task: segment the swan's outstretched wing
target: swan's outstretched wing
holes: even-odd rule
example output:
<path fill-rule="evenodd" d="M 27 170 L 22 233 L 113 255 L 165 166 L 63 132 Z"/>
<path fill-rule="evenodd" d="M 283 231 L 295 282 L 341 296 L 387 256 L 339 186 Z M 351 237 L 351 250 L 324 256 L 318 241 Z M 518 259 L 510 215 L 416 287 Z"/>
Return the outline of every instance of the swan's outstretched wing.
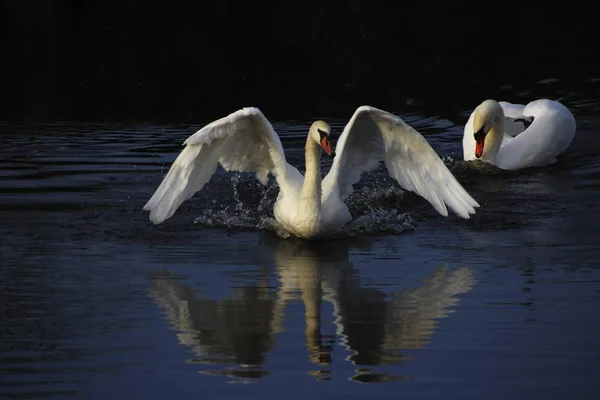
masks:
<path fill-rule="evenodd" d="M 328 174 L 323 181 L 323 192 L 327 200 L 327 196 L 338 195 L 343 200 L 353 191 L 353 186 L 360 178 L 363 172 L 373 170 L 380 161 L 384 161 L 389 173 L 403 188 L 415 192 L 429 201 L 438 212 L 444 216 L 448 215 L 446 205 L 462 218 L 469 218 L 469 214 L 475 213 L 474 207 L 480 206 L 466 191 L 456 179 L 436 153 L 422 136 L 400 118 L 388 112 L 367 106 L 363 106 L 358 108 L 344 129 L 337 146 L 337 155 Z"/>
<path fill-rule="evenodd" d="M 244 108 L 207 125 L 191 136 L 184 143 L 185 147 L 176 159 L 160 185 L 143 209 L 150 212 L 150 219 L 153 223 L 158 224 L 171 217 L 180 205 L 202 188 L 215 172 L 219 163 L 226 171 L 255 172 L 259 181 L 265 185 L 268 181 L 268 174 L 272 173 L 276 178 L 281 190 L 285 191 L 288 185 L 287 176 L 297 180 L 300 173 L 286 162 L 282 144 L 270 123 L 258 108 Z"/>

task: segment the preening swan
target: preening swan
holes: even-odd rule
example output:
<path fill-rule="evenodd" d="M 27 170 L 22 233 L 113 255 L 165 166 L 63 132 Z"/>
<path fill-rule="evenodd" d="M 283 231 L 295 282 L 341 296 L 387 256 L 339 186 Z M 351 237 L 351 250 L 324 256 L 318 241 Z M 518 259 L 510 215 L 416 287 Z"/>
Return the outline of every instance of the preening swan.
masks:
<path fill-rule="evenodd" d="M 575 119 L 571 112 L 560 102 L 546 99 L 535 100 L 526 105 L 514 104 L 506 102 L 499 102 L 490 99 L 483 102 L 474 110 L 464 128 L 463 145 L 463 154 L 464 160 L 472 160 L 479 159 L 506 170 L 516 170 L 528 167 L 541 167 L 557 162 L 556 157 L 565 151 L 573 139 L 576 129 Z"/>
<path fill-rule="evenodd" d="M 465 190 L 422 136 L 398 117 L 385 111 L 362 105 L 355 112 L 341 134 L 335 155 L 330 139 L 330 127 L 325 121 L 316 121 L 310 127 L 305 147 L 306 170 L 304 176 L 286 160 L 281 141 L 268 120 L 258 108 L 244 108 L 209 124 L 184 141 L 185 146 L 153 195 L 144 207 L 153 223 L 158 224 L 171 217 L 180 205 L 201 189 L 211 177 L 219 164 L 227 171 L 253 172 L 263 185 L 267 185 L 269 172 L 274 176 L 279 187 L 279 194 L 274 207 L 274 216 L 281 226 L 292 235 L 306 239 L 327 235 L 341 228 L 352 219 L 344 200 L 353 192 L 353 184 L 358 182 L 363 172 L 375 169 L 383 160 L 389 173 L 404 189 L 412 191 L 427 199 L 440 214 L 448 216 L 447 206 L 461 217 L 468 218 L 479 205 Z M 331 169 L 325 178 L 321 178 L 321 148 L 330 156 L 335 156 Z"/>

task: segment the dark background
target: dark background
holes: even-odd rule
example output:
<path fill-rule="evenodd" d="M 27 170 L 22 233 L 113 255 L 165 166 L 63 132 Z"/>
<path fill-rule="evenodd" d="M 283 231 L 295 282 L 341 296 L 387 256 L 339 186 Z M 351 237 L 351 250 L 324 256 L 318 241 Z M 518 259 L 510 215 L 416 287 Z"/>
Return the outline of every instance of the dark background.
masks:
<path fill-rule="evenodd" d="M 138 0 L 106 1 L 61 0 L 3 0 L 1 4 L 1 49 L 4 80 L 0 119 L 43 120 L 59 118 L 185 121 L 205 122 L 248 105 L 260 107 L 269 118 L 348 117 L 357 106 L 367 104 L 393 111 L 404 110 L 414 103 L 443 115 L 471 109 L 486 97 L 501 96 L 500 89 L 505 84 L 527 88 L 540 80 L 554 78 L 580 85 L 584 79 L 599 76 L 597 20 L 592 4 L 564 9 L 564 3 L 539 2 L 371 1 L 240 3 L 227 1 L 149 2 Z"/>

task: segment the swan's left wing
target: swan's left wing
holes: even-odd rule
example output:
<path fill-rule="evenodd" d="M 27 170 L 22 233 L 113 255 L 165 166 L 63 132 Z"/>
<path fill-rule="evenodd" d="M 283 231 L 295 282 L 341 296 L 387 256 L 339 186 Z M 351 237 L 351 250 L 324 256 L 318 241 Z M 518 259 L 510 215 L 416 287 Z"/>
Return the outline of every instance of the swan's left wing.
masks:
<path fill-rule="evenodd" d="M 466 191 L 456 179 L 436 153 L 423 137 L 400 118 L 388 112 L 367 106 L 363 106 L 358 108 L 345 128 L 338 142 L 337 153 L 329 173 L 323 181 L 323 190 L 325 197 L 337 194 L 343 200 L 352 192 L 353 186 L 360 178 L 363 172 L 372 170 L 377 167 L 380 161 L 384 161 L 389 173 L 404 188 L 418 194 L 430 202 L 437 211 L 444 216 L 448 215 L 446 205 L 461 217 L 466 218 L 475 213 L 474 207 L 480 206 Z"/>

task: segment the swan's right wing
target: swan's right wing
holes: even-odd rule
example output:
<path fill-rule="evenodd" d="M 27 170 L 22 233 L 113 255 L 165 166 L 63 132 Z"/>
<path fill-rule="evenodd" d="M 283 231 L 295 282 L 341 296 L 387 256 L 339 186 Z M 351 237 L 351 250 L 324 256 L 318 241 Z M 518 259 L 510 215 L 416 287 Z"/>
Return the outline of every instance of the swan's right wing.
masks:
<path fill-rule="evenodd" d="M 444 216 L 448 215 L 446 205 L 461 217 L 466 218 L 475 213 L 474 207 L 480 206 L 466 191 L 449 170 L 424 137 L 398 117 L 388 112 L 367 106 L 363 106 L 358 108 L 344 130 L 338 142 L 338 150 L 330 171 L 323 181 L 323 192 L 326 197 L 337 193 L 342 200 L 353 191 L 352 185 L 358 182 L 362 173 L 373 169 L 383 160 L 389 173 L 403 188 L 414 192 L 429 201 L 438 212 Z"/>
<path fill-rule="evenodd" d="M 523 123 L 515 120 L 524 119 L 524 113 L 525 105 L 517 104 L 510 103 L 505 101 L 500 101 L 499 104 L 502 108 L 505 116 L 504 123 L 504 131 L 505 135 L 504 140 L 508 141 L 524 131 L 525 127 Z"/>
<path fill-rule="evenodd" d="M 270 123 L 258 108 L 244 108 L 207 125 L 191 136 L 184 143 L 185 147 L 173 163 L 167 174 L 153 195 L 143 209 L 150 212 L 150 219 L 153 223 L 158 224 L 171 217 L 181 204 L 202 189 L 214 173 L 219 163 L 226 171 L 254 172 L 261 183 L 267 184 L 269 172 L 276 177 L 281 190 L 285 190 L 286 174 L 298 172 L 286 162 L 282 144 Z"/>

